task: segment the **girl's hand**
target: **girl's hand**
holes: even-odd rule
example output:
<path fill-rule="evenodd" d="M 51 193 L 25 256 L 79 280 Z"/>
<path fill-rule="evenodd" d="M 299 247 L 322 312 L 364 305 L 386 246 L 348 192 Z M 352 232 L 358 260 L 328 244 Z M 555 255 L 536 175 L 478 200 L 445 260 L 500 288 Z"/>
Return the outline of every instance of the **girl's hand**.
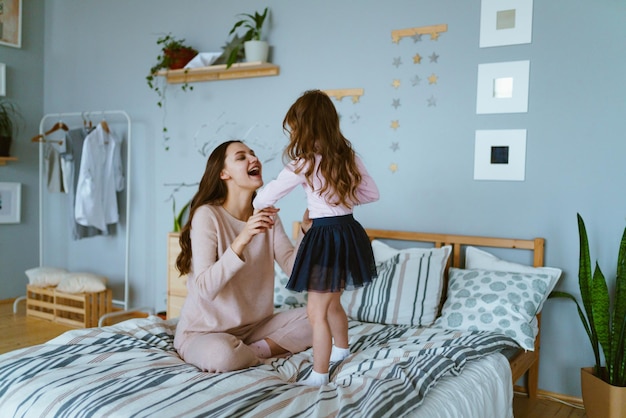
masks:
<path fill-rule="evenodd" d="M 309 230 L 312 225 L 312 221 L 309 216 L 309 211 L 310 210 L 306 209 L 303 215 L 301 226 L 302 231 L 305 235 L 308 230 Z"/>
<path fill-rule="evenodd" d="M 261 233 L 265 233 L 267 230 L 272 228 L 275 222 L 274 218 L 280 209 L 273 207 L 269 207 L 259 210 L 255 210 L 252 216 L 248 220 L 244 228 L 231 244 L 231 247 L 236 254 L 241 258 L 242 257 L 244 248 L 248 245 L 254 236 Z"/>

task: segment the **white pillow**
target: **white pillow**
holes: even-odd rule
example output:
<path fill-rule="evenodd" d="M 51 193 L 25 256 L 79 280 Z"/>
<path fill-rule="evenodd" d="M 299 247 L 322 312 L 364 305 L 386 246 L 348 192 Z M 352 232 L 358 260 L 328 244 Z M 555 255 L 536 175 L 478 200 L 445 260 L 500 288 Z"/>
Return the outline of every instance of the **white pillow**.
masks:
<path fill-rule="evenodd" d="M 503 260 L 490 253 L 468 245 L 465 255 L 465 269 L 475 269 L 510 272 L 538 274 L 547 274 L 550 278 L 547 290 L 546 297 L 554 289 L 562 273 L 561 269 L 550 267 L 534 267 Z M 546 298 L 539 303 L 538 313 L 540 313 Z"/>
<path fill-rule="evenodd" d="M 451 250 L 451 245 L 440 248 L 413 248 L 398 250 L 378 240 L 373 240 L 372 247 L 379 274 L 370 285 L 350 291 L 343 292 L 341 299 L 342 305 L 349 317 L 360 321 L 385 324 L 399 324 L 425 326 L 432 324 L 437 315 L 442 294 L 444 273 Z"/>
<path fill-rule="evenodd" d="M 57 291 L 68 293 L 94 293 L 106 290 L 107 277 L 106 277 L 90 273 L 80 272 L 74 273 L 66 273 L 57 286 Z"/>
<path fill-rule="evenodd" d="M 538 332 L 537 324 L 534 320 L 542 302 L 546 298 L 551 278 L 545 273 L 521 273 L 481 270 L 464 270 L 451 267 L 449 271 L 449 282 L 447 296 L 441 315 L 433 324 L 434 328 L 489 331 L 500 333 L 511 337 L 526 350 L 534 351 L 534 342 Z"/>
<path fill-rule="evenodd" d="M 60 282 L 63 276 L 67 274 L 67 270 L 63 268 L 49 267 L 37 267 L 30 269 L 26 270 L 25 273 L 28 278 L 30 285 L 37 287 L 57 286 Z"/>
<path fill-rule="evenodd" d="M 285 306 L 290 307 L 301 307 L 306 305 L 308 294 L 307 292 L 296 292 L 285 288 L 289 278 L 283 271 L 278 263 L 275 261 L 275 278 L 274 301 L 274 306 L 277 307 Z"/>

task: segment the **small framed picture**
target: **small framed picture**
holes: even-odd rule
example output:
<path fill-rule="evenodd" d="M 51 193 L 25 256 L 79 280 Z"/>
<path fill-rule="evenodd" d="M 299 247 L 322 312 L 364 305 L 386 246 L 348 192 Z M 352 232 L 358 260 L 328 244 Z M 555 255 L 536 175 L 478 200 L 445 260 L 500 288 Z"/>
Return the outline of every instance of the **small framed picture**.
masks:
<path fill-rule="evenodd" d="M 6 66 L 4 63 L 0 63 L 0 96 L 5 96 L 6 94 Z"/>
<path fill-rule="evenodd" d="M 526 130 L 522 129 L 514 129 L 512 130 L 476 130 L 475 137 L 474 176 L 474 180 L 490 180 L 525 181 L 526 139 Z"/>
<path fill-rule="evenodd" d="M 529 73 L 530 61 L 526 60 L 524 61 L 517 61 L 497 63 L 479 64 L 478 68 L 476 113 L 481 114 L 504 113 L 523 113 L 528 111 L 529 77 Z"/>
<path fill-rule="evenodd" d="M 481 0 L 480 38 L 479 45 L 481 48 L 499 46 L 531 43 L 532 34 L 532 24 L 533 0 Z"/>
<path fill-rule="evenodd" d="M 0 182 L 0 223 L 20 223 L 21 219 L 20 215 L 21 211 L 21 183 L 14 183 Z"/>
<path fill-rule="evenodd" d="M 22 0 L 0 0 L 0 45 L 5 45 L 17 48 L 21 48 L 22 20 Z"/>

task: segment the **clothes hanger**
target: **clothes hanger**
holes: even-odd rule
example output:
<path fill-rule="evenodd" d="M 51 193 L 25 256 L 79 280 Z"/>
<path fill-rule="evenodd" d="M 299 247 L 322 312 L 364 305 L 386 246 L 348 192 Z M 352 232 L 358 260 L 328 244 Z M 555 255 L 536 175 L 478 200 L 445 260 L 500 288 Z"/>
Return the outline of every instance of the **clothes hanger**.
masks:
<path fill-rule="evenodd" d="M 93 127 L 93 123 L 90 117 L 90 113 L 92 112 L 87 112 L 87 124 L 86 128 L 90 131 Z"/>
<path fill-rule="evenodd" d="M 107 134 L 110 133 L 110 129 L 106 120 L 102 119 L 100 123 L 103 129 Z"/>
<path fill-rule="evenodd" d="M 64 140 L 46 140 L 44 137 L 56 131 L 60 130 L 69 131 L 69 127 L 61 120 L 56 123 L 47 131 L 43 134 L 39 134 L 32 138 L 31 137 L 31 142 L 48 142 L 57 143 L 62 146 Z"/>
<path fill-rule="evenodd" d="M 61 129 L 67 132 L 68 130 L 69 132 L 69 127 L 62 121 L 60 120 L 52 126 L 49 130 L 44 133 L 44 136 L 46 136 L 56 131 Z"/>
<path fill-rule="evenodd" d="M 104 112 L 103 111 L 101 122 L 100 120 L 100 124 L 105 132 L 108 134 L 110 133 L 109 125 L 108 124 L 104 116 Z"/>

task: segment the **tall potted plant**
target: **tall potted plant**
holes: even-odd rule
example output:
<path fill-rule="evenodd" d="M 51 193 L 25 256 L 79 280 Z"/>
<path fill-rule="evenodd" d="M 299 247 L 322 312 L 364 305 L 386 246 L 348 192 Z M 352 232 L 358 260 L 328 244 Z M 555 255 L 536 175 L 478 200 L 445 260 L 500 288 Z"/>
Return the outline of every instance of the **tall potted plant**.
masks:
<path fill-rule="evenodd" d="M 238 14 L 243 17 L 235 23 L 228 35 L 236 35 L 233 39 L 237 41 L 232 47 L 228 54 L 226 63 L 228 68 L 241 57 L 241 47 L 243 46 L 245 53 L 245 57 L 246 61 L 251 62 L 257 61 L 266 62 L 269 54 L 269 46 L 268 42 L 262 39 L 263 31 L 263 26 L 267 16 L 268 8 L 266 7 L 261 15 L 257 12 L 253 14 Z M 240 37 L 234 33 L 241 27 L 247 29 L 244 34 Z"/>
<path fill-rule="evenodd" d="M 0 157 L 6 157 L 10 156 L 10 148 L 12 141 L 13 135 L 17 127 L 17 121 L 21 116 L 19 111 L 16 105 L 4 99 L 0 99 Z"/>
<path fill-rule="evenodd" d="M 595 366 L 581 369 L 581 381 L 583 400 L 587 416 L 591 418 L 609 418 L 626 416 L 626 227 L 623 233 L 618 253 L 617 266 L 614 293 L 610 295 L 606 279 L 597 262 L 592 272 L 587 233 L 582 217 L 577 213 L 580 245 L 579 268 L 579 286 L 583 305 L 582 309 L 575 297 L 569 293 L 561 291 L 553 291 L 550 296 L 568 298 L 576 304 L 579 316 L 591 343 L 595 358 Z"/>

